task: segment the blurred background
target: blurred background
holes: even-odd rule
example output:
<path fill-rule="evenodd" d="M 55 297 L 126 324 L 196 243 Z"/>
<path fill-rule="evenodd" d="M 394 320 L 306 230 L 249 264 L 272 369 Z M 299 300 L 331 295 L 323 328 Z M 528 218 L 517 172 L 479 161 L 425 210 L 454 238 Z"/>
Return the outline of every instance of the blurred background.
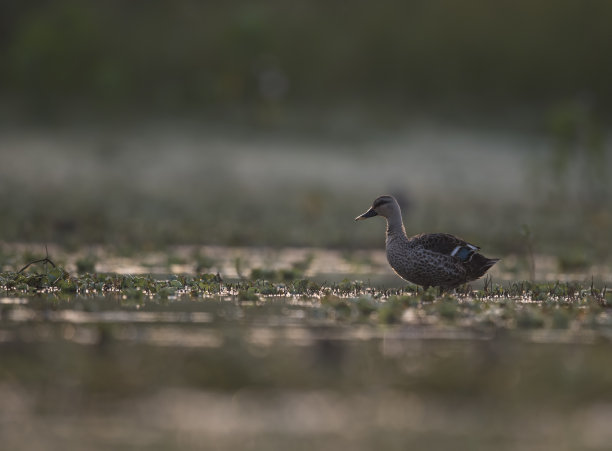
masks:
<path fill-rule="evenodd" d="M 608 450 L 612 439 L 612 315 L 609 309 L 612 259 L 611 230 L 612 2 L 600 0 L 196 1 L 0 0 L 0 436 L 6 449 L 201 449 L 204 442 L 218 449 L 258 449 Z M 380 218 L 354 223 L 380 194 L 393 194 L 400 200 L 408 233 L 447 231 L 481 246 L 485 255 L 499 258 L 480 294 L 436 297 L 431 291 L 416 293 L 390 271 L 384 256 L 384 224 Z M 13 271 L 42 257 L 47 243 L 51 258 L 69 274 L 37 263 L 20 275 Z"/>
<path fill-rule="evenodd" d="M 176 244 L 307 246 L 356 249 L 382 247 L 384 227 L 378 221 L 352 222 L 379 194 L 394 193 L 402 203 L 408 233 L 445 230 L 487 247 L 488 254 L 505 255 L 530 249 L 554 255 L 567 265 L 609 260 L 612 217 L 610 206 L 612 63 L 607 46 L 612 42 L 612 3 L 599 1 L 424 1 L 286 2 L 106 1 L 40 0 L 0 3 L 0 240 L 15 242 L 55 242 L 71 248 L 97 243 L 121 249 L 157 249 Z"/>

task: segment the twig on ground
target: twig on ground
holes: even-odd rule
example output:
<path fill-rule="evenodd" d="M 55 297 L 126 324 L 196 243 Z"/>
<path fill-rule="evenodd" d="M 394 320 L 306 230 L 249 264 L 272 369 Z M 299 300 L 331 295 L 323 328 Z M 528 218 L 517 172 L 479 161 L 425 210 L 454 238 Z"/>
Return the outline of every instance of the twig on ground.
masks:
<path fill-rule="evenodd" d="M 47 257 L 45 257 L 45 258 L 33 261 L 29 263 L 19 270 L 18 273 L 20 273 L 22 272 L 30 266 L 37 263 L 49 263 L 55 268 L 57 267 L 51 259 Z"/>

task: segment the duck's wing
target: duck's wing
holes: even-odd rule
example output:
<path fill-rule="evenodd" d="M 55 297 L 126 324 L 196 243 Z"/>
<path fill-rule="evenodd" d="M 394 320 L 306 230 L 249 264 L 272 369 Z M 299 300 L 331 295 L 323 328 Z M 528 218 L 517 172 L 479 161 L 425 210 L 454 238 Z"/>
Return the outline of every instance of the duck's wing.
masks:
<path fill-rule="evenodd" d="M 430 251 L 449 256 L 455 257 L 464 262 L 469 261 L 480 248 L 461 239 L 450 234 L 438 233 L 434 233 L 432 234 L 423 234 L 415 236 L 410 239 L 411 244 L 422 247 Z"/>

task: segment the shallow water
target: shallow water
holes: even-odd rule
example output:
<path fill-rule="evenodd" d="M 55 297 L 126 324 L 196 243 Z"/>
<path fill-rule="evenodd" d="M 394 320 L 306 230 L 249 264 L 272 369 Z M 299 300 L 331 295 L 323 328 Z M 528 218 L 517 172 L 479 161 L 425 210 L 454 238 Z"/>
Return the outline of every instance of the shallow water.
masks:
<path fill-rule="evenodd" d="M 4 290 L 0 295 L 0 435 L 7 449 L 202 449 L 310 449 L 424 448 L 429 449 L 606 449 L 611 438 L 608 425 L 612 417 L 612 314 L 595 300 L 588 284 L 567 294 L 538 296 L 535 291 L 511 296 L 492 292 L 484 298 L 467 292 L 440 299 L 430 292 L 410 292 L 389 270 L 382 252 L 343 252 L 314 249 L 183 247 L 164 253 L 119 257 L 103 249 L 91 248 L 86 256 L 95 256 L 95 271 L 164 274 L 151 279 L 152 283 L 178 282 L 176 287 L 162 294 L 126 288 L 68 293 L 56 289 L 27 291 Z M 258 268 L 281 270 L 297 265 L 305 278 L 330 281 L 316 293 L 294 293 L 291 281 L 251 287 L 274 288 L 276 294 L 247 296 L 249 283 L 238 278 Z M 224 275 L 218 289 L 190 290 L 195 271 L 194 250 L 213 261 L 209 270 Z M 50 252 L 72 272 L 84 254 L 70 254 L 51 247 Z M 501 266 L 491 272 L 495 283 L 509 283 L 512 272 Z M 371 279 L 363 284 L 342 286 L 341 279 Z M 555 284 L 549 284 L 546 293 L 555 293 Z M 544 275 L 546 258 L 538 265 Z M 139 282 L 136 276 L 118 280 Z"/>
<path fill-rule="evenodd" d="M 203 443 L 216 449 L 301 449 L 350 447 L 354 449 L 422 447 L 429 449 L 551 449 L 606 449 L 610 435 L 608 425 L 612 417 L 612 360 L 608 343 L 600 333 L 574 333 L 570 331 L 546 331 L 511 334 L 453 326 L 346 324 L 308 314 L 303 307 L 238 307 L 221 302 L 206 311 L 184 314 L 115 311 L 93 312 L 66 309 L 43 317 L 15 313 L 3 316 L 0 337 L 2 368 L 0 375 L 0 434 L 7 449 L 131 449 L 135 447 L 201 449 Z"/>

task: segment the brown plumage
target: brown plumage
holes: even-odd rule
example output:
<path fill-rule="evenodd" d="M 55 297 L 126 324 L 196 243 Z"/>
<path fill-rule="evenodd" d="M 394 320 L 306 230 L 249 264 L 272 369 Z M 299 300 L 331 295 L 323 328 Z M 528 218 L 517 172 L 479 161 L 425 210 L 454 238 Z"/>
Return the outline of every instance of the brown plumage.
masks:
<path fill-rule="evenodd" d="M 405 280 L 425 287 L 434 286 L 444 289 L 454 288 L 467 282 L 478 279 L 500 259 L 490 259 L 477 252 L 480 248 L 452 235 L 443 233 L 421 234 L 408 238 L 403 224 L 400 207 L 393 196 L 380 196 L 373 203 L 371 209 L 354 219 L 359 220 L 379 215 L 385 217 L 387 222 L 386 243 L 386 251 L 388 262 L 396 273 Z"/>

